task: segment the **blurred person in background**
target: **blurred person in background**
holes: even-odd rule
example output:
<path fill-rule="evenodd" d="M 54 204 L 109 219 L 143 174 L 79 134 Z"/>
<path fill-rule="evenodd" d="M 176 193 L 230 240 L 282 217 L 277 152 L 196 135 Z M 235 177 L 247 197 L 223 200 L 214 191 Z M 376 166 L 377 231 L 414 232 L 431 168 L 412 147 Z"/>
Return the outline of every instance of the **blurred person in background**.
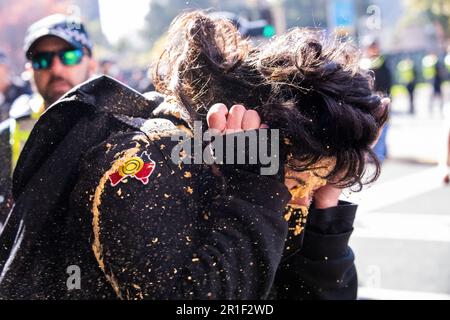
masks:
<path fill-rule="evenodd" d="M 414 99 L 414 93 L 417 82 L 418 74 L 417 69 L 415 65 L 414 60 L 409 57 L 401 60 L 397 65 L 397 71 L 399 79 L 399 83 L 406 87 L 409 97 L 410 104 L 409 107 L 409 113 L 414 116 L 415 112 Z"/>
<path fill-rule="evenodd" d="M 55 14 L 44 18 L 36 22 L 29 27 L 26 34 L 24 46 L 25 55 L 28 61 L 26 68 L 31 74 L 34 94 L 22 96 L 15 102 L 10 112 L 13 128 L 12 132 L 13 160 L 16 162 L 34 124 L 43 112 L 69 90 L 87 80 L 93 75 L 96 67 L 95 61 L 92 57 L 92 44 L 83 24 L 74 20 L 74 17 L 59 14 Z"/>
<path fill-rule="evenodd" d="M 92 44 L 83 24 L 74 20 L 74 17 L 60 14 L 56 14 L 44 18 L 31 25 L 27 31 L 24 42 L 24 49 L 27 60 L 26 70 L 31 73 L 30 79 L 33 85 L 34 93 L 29 90 L 22 91 L 13 86 L 8 89 L 8 107 L 2 107 L 2 112 L 8 120 L 10 136 L 8 140 L 10 145 L 5 146 L 10 152 L 2 152 L 3 162 L 3 168 L 11 168 L 2 171 L 5 176 L 11 176 L 11 171 L 14 167 L 34 125 L 43 112 L 69 90 L 87 80 L 93 75 L 96 67 L 95 61 L 92 57 Z M 3 113 L 3 109 L 8 110 Z"/>
<path fill-rule="evenodd" d="M 447 73 L 447 79 L 450 80 L 450 44 L 447 48 L 446 54 L 444 58 L 444 63 Z"/>
<path fill-rule="evenodd" d="M 366 49 L 365 58 L 361 60 L 361 68 L 373 70 L 375 77 L 374 91 L 381 95 L 386 97 L 390 95 L 392 84 L 392 73 L 386 62 L 386 58 L 381 53 L 379 42 L 376 38 L 370 36 L 363 39 L 363 45 Z M 381 163 L 383 162 L 387 156 L 388 152 L 386 142 L 386 136 L 390 125 L 386 124 L 377 143 L 373 149 Z"/>
<path fill-rule="evenodd" d="M 21 95 L 15 99 L 11 106 L 9 114 L 9 122 L 11 138 L 10 143 L 12 152 L 11 156 L 12 162 L 12 168 L 14 169 L 21 151 L 26 141 L 33 126 L 44 110 L 44 101 L 41 95 L 37 91 L 34 81 L 31 79 L 32 75 L 31 65 L 28 62 L 25 66 L 24 74 L 30 81 L 32 91 Z"/>
<path fill-rule="evenodd" d="M 4 52 L 0 51 L 0 164 L 2 168 L 0 171 L 0 227 L 5 217 L 11 206 L 10 198 L 11 170 L 12 165 L 11 160 L 10 129 L 9 113 L 13 103 L 21 94 L 28 94 L 31 92 L 29 84 L 24 81 L 19 77 L 15 77 L 12 72 L 10 66 L 10 62 L 7 56 Z"/>
<path fill-rule="evenodd" d="M 444 72 L 445 72 L 441 63 L 438 56 L 433 53 L 431 53 L 424 56 L 422 60 L 422 68 L 423 76 L 426 81 L 431 84 L 432 88 L 432 92 L 430 96 L 429 107 L 429 111 L 432 115 L 436 100 L 438 100 L 441 115 L 443 115 L 443 107 L 442 82 L 445 77 Z"/>
<path fill-rule="evenodd" d="M 81 22 L 76 22 L 73 17 L 60 14 L 56 14 L 44 18 L 31 25 L 27 31 L 24 48 L 26 56 L 31 65 L 33 72 L 33 77 L 37 90 L 44 100 L 44 110 L 56 101 L 64 94 L 75 86 L 87 80 L 94 74 L 96 67 L 95 61 L 92 57 L 92 45 L 87 32 L 84 26 Z"/>
<path fill-rule="evenodd" d="M 124 77 L 122 72 L 119 67 L 116 60 L 112 58 L 104 58 L 106 59 L 101 59 L 98 64 L 98 74 L 105 75 L 107 75 L 116 79 L 123 82 L 124 81 Z"/>
<path fill-rule="evenodd" d="M 10 62 L 6 54 L 2 51 L 0 51 L 0 121 L 4 121 L 8 119 L 9 115 L 9 110 L 12 104 L 17 97 L 23 94 L 29 93 L 31 92 L 30 85 L 18 76 L 14 76 L 11 70 L 10 66 Z"/>
<path fill-rule="evenodd" d="M 141 93 L 149 92 L 155 90 L 155 88 L 152 83 L 151 76 L 148 70 L 144 69 L 137 68 L 133 70 L 132 70 L 128 84 L 134 89 Z"/>

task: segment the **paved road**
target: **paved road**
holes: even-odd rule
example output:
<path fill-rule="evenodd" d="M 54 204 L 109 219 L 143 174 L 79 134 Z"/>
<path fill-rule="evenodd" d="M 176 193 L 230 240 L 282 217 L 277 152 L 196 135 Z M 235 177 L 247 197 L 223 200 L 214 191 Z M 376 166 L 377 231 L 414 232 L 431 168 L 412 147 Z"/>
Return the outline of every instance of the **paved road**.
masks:
<path fill-rule="evenodd" d="M 428 114 L 428 107 L 425 103 L 427 92 L 423 91 L 416 96 L 421 103 L 415 116 L 406 116 L 401 114 L 403 101 L 394 101 L 394 114 L 391 119 L 391 124 L 388 140 L 389 151 L 391 158 L 384 163 L 382 173 L 376 184 L 358 193 L 345 192 L 344 199 L 349 199 L 360 204 L 351 245 L 355 252 L 359 278 L 359 299 L 443 299 L 450 300 L 450 186 L 445 186 L 442 182 L 443 175 L 448 170 L 445 164 L 446 142 L 449 130 L 450 104 L 445 105 L 444 116 L 436 110 L 434 114 Z"/>

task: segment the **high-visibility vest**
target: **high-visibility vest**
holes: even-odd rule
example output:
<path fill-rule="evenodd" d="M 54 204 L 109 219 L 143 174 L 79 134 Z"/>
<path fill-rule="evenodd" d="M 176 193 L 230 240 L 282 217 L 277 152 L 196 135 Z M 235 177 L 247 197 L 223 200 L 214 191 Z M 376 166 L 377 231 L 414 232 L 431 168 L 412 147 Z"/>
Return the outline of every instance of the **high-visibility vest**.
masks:
<path fill-rule="evenodd" d="M 422 60 L 422 70 L 424 79 L 428 81 L 434 79 L 436 75 L 436 64 L 438 63 L 438 59 L 436 55 L 430 54 L 425 56 L 424 56 Z"/>
<path fill-rule="evenodd" d="M 405 59 L 400 61 L 397 65 L 397 69 L 399 80 L 400 83 L 405 85 L 411 83 L 415 80 L 414 69 L 414 64 L 413 60 L 409 59 Z"/>
<path fill-rule="evenodd" d="M 12 166 L 15 167 L 21 152 L 35 124 L 44 111 L 45 110 L 43 101 L 40 96 L 34 96 L 30 97 L 19 97 L 24 100 L 18 102 L 18 104 L 24 104 L 21 106 L 23 110 L 20 115 L 15 115 L 11 116 L 10 127 L 10 142 L 12 150 Z M 13 104 L 11 111 L 15 109 Z"/>

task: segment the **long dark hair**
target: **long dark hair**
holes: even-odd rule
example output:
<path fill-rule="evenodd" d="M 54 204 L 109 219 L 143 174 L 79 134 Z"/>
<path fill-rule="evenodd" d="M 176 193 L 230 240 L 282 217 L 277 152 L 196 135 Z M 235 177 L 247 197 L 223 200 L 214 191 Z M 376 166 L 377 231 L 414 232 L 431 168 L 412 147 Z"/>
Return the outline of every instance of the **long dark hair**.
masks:
<path fill-rule="evenodd" d="M 370 147 L 377 137 L 378 131 L 387 119 L 388 109 L 381 110 L 381 97 L 372 93 L 373 81 L 371 74 L 358 68 L 358 51 L 347 43 L 336 41 L 326 41 L 323 33 L 313 30 L 296 28 L 262 46 L 255 47 L 247 39 L 243 39 L 231 22 L 221 19 L 213 19 L 203 12 L 195 11 L 181 14 L 173 21 L 169 30 L 168 43 L 154 70 L 154 83 L 158 91 L 173 97 L 188 110 L 193 119 L 204 120 L 209 107 L 216 102 L 222 102 L 229 106 L 239 103 L 258 111 L 263 121 L 271 128 L 279 129 L 287 166 L 297 171 L 309 170 L 320 160 L 330 158 L 334 160 L 334 167 L 326 177 L 340 187 L 357 186 L 377 180 L 380 170 L 380 163 Z M 372 177 L 366 181 L 362 179 L 367 161 L 375 163 L 375 171 Z"/>

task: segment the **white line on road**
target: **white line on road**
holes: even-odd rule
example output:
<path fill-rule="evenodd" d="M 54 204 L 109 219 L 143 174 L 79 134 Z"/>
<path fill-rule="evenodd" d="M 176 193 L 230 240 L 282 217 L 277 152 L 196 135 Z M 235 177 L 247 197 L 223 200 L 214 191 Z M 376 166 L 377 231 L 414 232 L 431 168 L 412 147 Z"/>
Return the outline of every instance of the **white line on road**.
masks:
<path fill-rule="evenodd" d="M 381 300 L 450 300 L 450 295 L 442 293 L 435 293 L 415 291 L 407 291 L 386 289 L 365 287 L 358 287 L 358 299 L 362 300 L 366 299 Z"/>
<path fill-rule="evenodd" d="M 450 215 L 417 214 L 389 213 L 358 212 L 355 223 L 355 229 L 352 237 L 359 238 L 393 239 L 397 240 L 418 240 L 427 241 L 450 242 Z"/>
<path fill-rule="evenodd" d="M 417 196 L 443 187 L 443 178 L 448 171 L 447 166 L 440 165 L 433 168 L 427 169 L 417 173 L 408 175 L 404 177 L 382 183 L 378 185 L 376 184 L 364 190 L 360 193 L 352 193 L 348 195 L 344 195 L 341 199 L 348 201 L 359 203 L 359 207 L 358 211 L 370 212 L 405 200 L 412 199 Z M 450 213 L 450 200 L 449 202 L 449 215 Z M 450 187 L 449 189 L 449 199 L 450 197 Z"/>

